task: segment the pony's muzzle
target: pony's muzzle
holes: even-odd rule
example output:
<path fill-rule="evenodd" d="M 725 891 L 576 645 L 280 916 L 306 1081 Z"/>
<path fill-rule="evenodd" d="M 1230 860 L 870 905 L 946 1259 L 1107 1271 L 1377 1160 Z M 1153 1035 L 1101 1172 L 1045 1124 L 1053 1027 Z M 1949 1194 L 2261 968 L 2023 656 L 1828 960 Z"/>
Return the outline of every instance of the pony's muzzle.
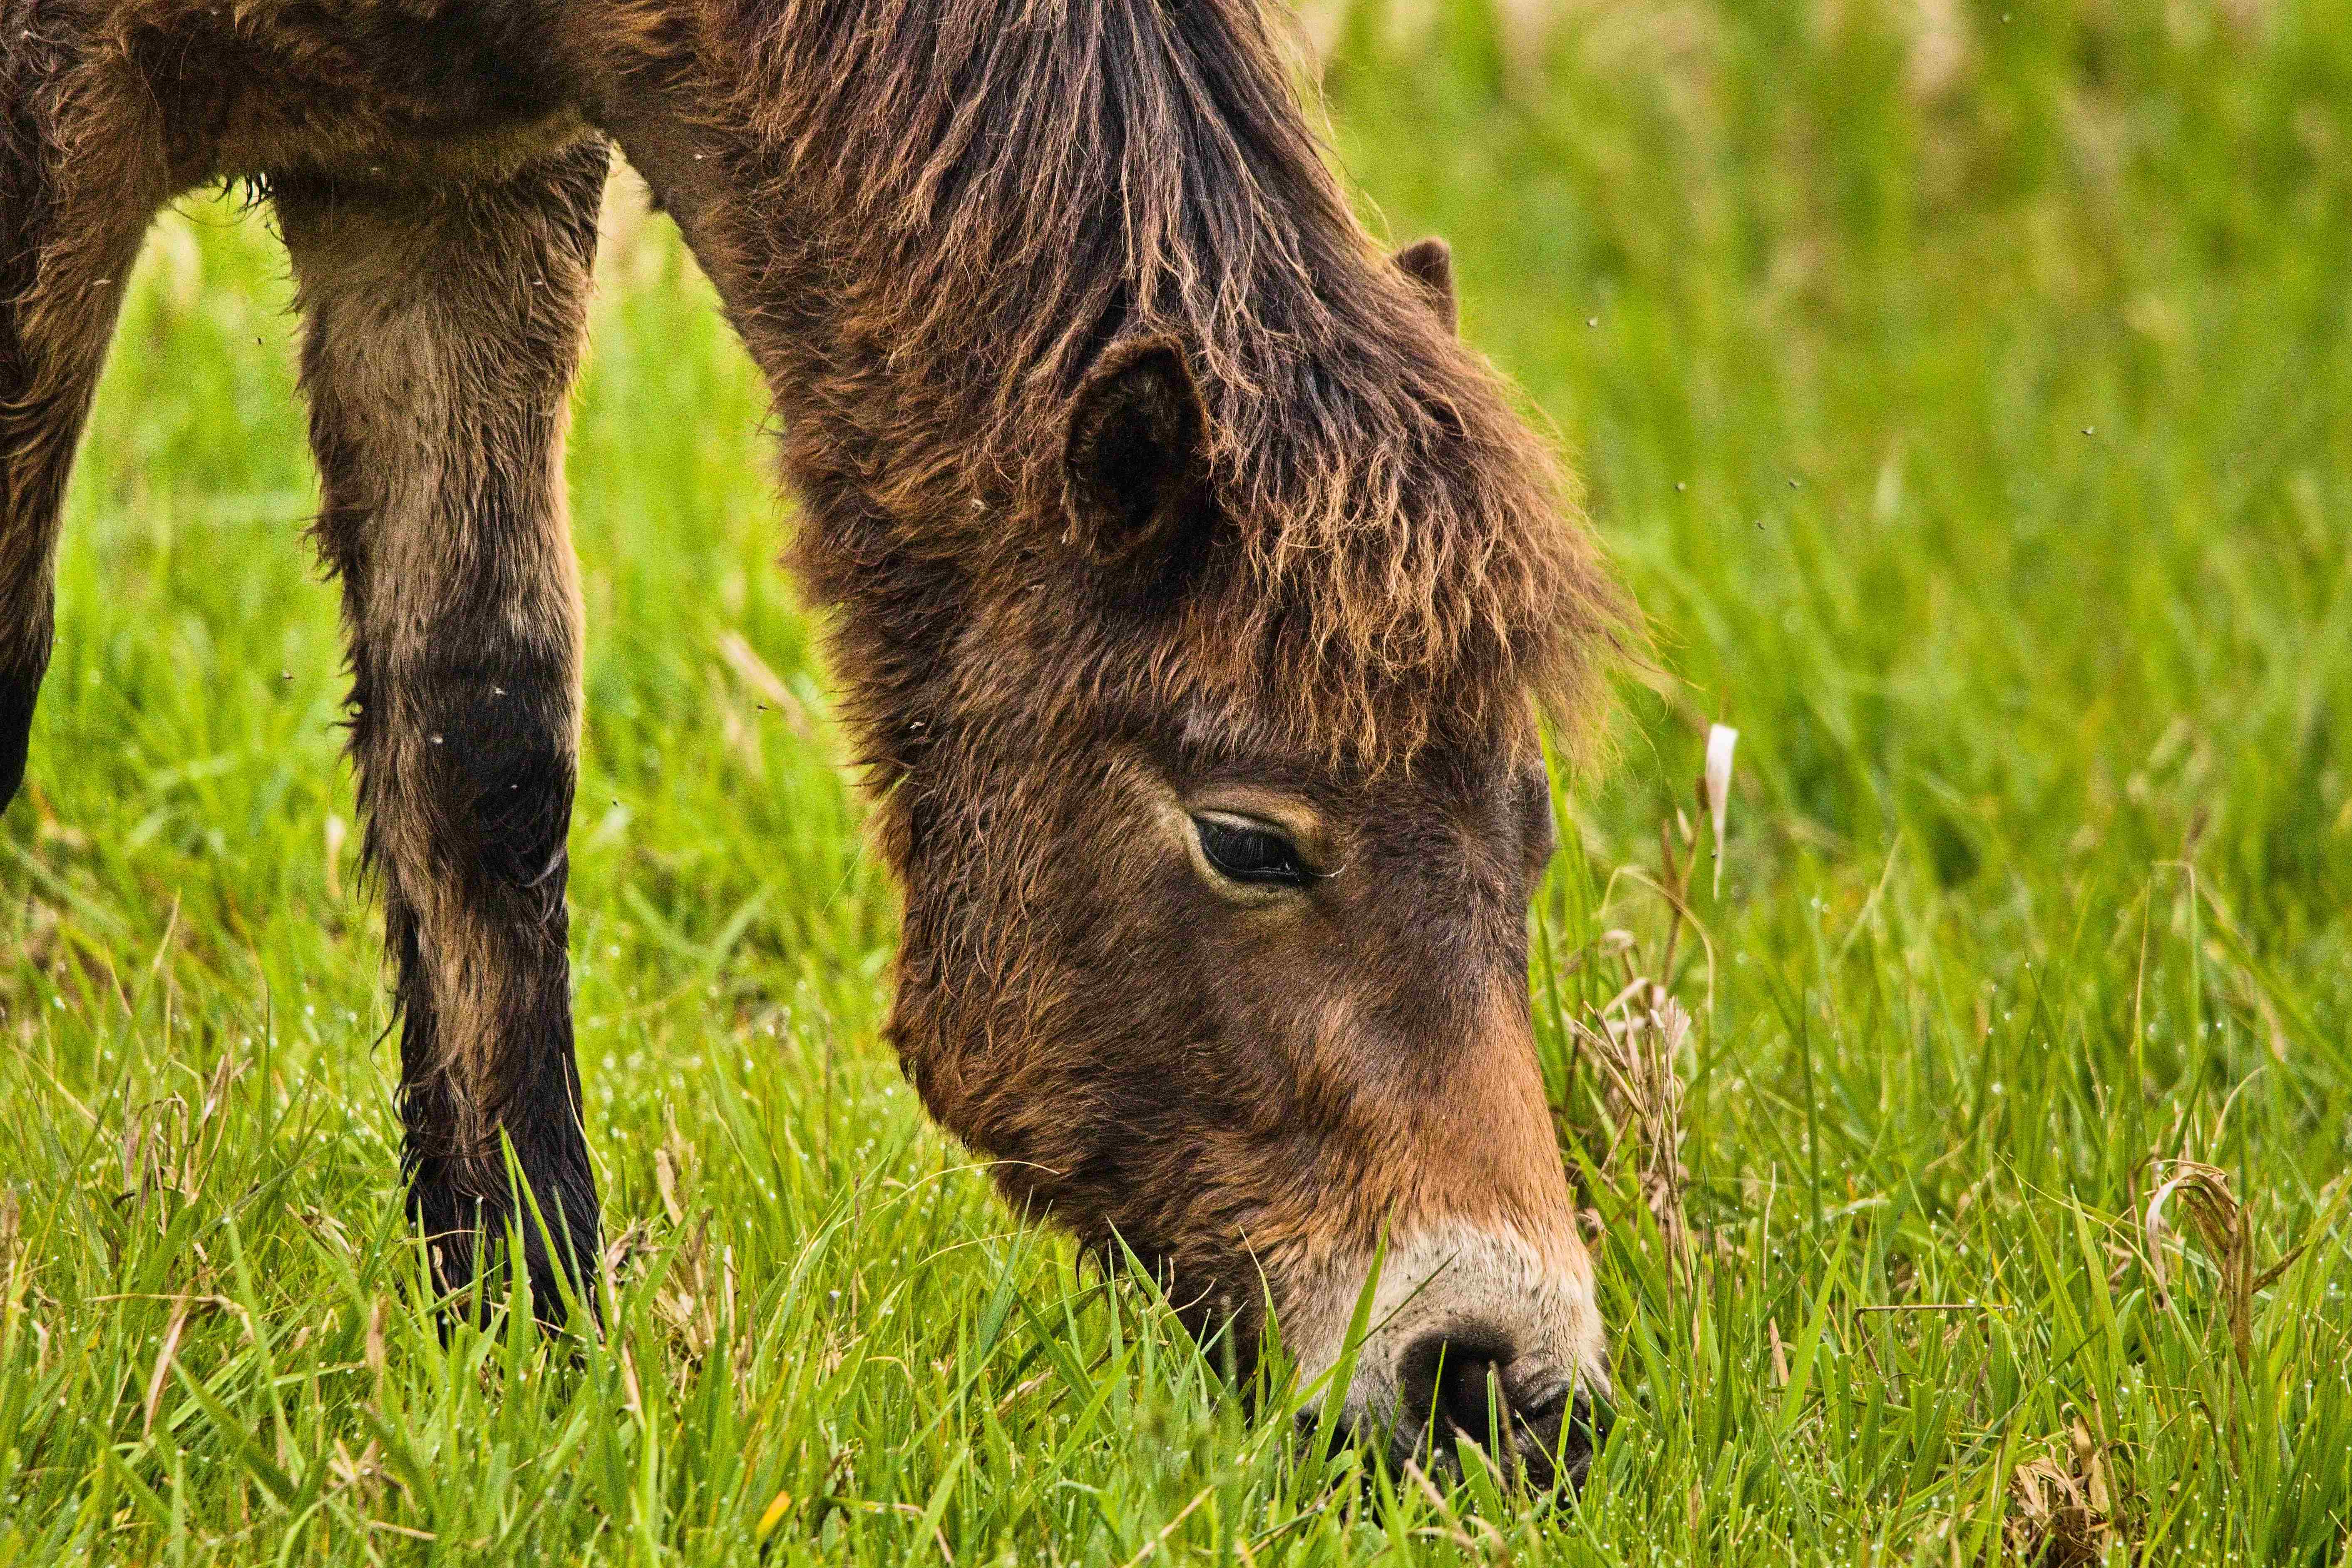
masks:
<path fill-rule="evenodd" d="M 1319 1313 L 1303 1301 L 1293 1314 L 1309 1392 L 1318 1377 L 1347 1376 L 1338 1440 L 1440 1474 L 1457 1471 L 1464 1444 L 1475 1445 L 1502 1473 L 1543 1494 L 1580 1485 L 1609 1425 L 1607 1360 L 1587 1261 L 1580 1247 L 1558 1253 L 1538 1248 L 1507 1229 L 1456 1226 L 1424 1229 L 1391 1248 L 1373 1278 L 1335 1279 Z M 1363 1323 L 1360 1341 L 1346 1324 Z"/>

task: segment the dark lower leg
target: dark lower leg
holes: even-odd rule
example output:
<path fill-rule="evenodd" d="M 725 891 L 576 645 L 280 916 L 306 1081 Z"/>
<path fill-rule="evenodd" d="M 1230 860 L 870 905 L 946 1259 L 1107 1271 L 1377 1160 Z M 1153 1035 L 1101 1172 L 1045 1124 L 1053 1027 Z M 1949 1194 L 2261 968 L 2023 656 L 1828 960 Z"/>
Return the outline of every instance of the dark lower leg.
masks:
<path fill-rule="evenodd" d="M 4 810 L 20 787 L 28 762 L 30 728 L 40 683 L 46 669 L 46 647 L 49 635 L 45 625 L 40 635 L 42 658 L 0 664 L 0 810 Z M 47 605 L 39 606 L 46 622 Z M 16 613 L 26 613 L 21 606 L 10 606 Z"/>
<path fill-rule="evenodd" d="M 584 1291 L 598 1249 L 598 1205 L 583 1132 L 569 1008 L 565 846 L 573 780 L 572 670 L 511 648 L 490 668 L 444 665 L 394 675 L 402 695 L 381 706 L 409 710 L 415 722 L 373 723 L 380 705 L 362 697 L 354 747 L 370 799 L 369 855 L 383 874 L 388 945 L 400 1009 L 404 1153 L 412 1214 L 432 1243 L 444 1287 L 464 1286 L 514 1225 L 541 1317 L 562 1316 L 560 1276 Z M 494 1248 L 486 1258 L 477 1249 L 486 1235 Z"/>

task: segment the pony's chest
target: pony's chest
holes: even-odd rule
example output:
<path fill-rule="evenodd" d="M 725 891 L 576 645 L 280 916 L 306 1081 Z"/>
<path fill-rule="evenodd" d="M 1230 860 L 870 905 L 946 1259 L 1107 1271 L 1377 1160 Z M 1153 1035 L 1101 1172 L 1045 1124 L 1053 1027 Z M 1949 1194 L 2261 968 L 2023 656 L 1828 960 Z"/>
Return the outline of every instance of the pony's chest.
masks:
<path fill-rule="evenodd" d="M 497 174 L 577 135 L 582 123 L 539 33 L 540 9 L 508 0 L 277 0 L 234 5 L 205 0 L 154 0 L 125 9 L 121 45 L 160 108 L 177 171 L 188 180 L 292 173 L 396 179 Z"/>

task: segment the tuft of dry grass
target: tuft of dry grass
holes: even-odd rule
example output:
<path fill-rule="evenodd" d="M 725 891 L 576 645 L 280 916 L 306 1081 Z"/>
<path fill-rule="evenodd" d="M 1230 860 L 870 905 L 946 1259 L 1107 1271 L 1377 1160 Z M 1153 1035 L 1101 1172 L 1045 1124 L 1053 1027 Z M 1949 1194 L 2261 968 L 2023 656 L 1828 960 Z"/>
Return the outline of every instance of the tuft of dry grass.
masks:
<path fill-rule="evenodd" d="M 2016 1467 L 2010 1479 L 2010 1509 L 2003 1521 L 2003 1543 L 2010 1559 L 2038 1568 L 2079 1568 L 2108 1561 L 2118 1538 L 2114 1522 L 2115 1507 L 2105 1457 L 2087 1426 L 2078 1418 L 2064 1444 L 2053 1443 L 2051 1451 Z"/>
<path fill-rule="evenodd" d="M 1691 1017 L 1679 1002 L 1648 976 L 1635 975 L 1611 1003 L 1592 1016 L 1592 1021 L 1574 1020 L 1575 1032 L 1608 1084 L 1624 1131 L 1618 1146 L 1633 1162 L 1639 1194 L 1656 1224 L 1677 1269 L 1689 1263 L 1689 1227 L 1683 1197 L 1687 1173 L 1682 1163 L 1684 1086 L 1677 1066 L 1691 1032 Z"/>
<path fill-rule="evenodd" d="M 1644 963 L 1638 937 L 1622 928 L 1605 931 L 1575 963 L 1615 962 L 1622 982 L 1613 994 L 1569 1022 L 1574 1038 L 1606 1086 L 1611 1120 L 1621 1129 L 1610 1162 L 1631 1161 L 1639 1195 L 1656 1224 L 1674 1268 L 1685 1273 L 1691 1265 L 1691 1233 L 1684 1194 L 1688 1173 L 1683 1163 L 1685 1084 L 1682 1073 L 1695 1027 L 1692 1015 L 1674 993 L 1679 947 L 1685 924 L 1697 929 L 1690 900 L 1703 837 L 1689 815 L 1678 809 L 1657 824 L 1661 874 L 1657 879 L 1629 869 L 1628 878 L 1655 892 L 1666 907 L 1665 928 L 1652 963 Z M 1712 831 L 1713 888 L 1719 890 L 1738 731 L 1716 723 L 1708 731 L 1705 765 L 1695 790 L 1700 816 Z"/>

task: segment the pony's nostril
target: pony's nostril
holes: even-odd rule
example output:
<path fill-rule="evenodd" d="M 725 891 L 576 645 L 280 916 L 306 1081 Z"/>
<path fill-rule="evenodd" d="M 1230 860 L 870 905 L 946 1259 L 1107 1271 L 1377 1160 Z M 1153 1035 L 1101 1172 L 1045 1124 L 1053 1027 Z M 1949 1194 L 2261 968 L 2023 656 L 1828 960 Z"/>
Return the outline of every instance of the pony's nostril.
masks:
<path fill-rule="evenodd" d="M 1507 1431 L 1511 1409 L 1496 1361 L 1485 1352 L 1458 1344 L 1443 1344 L 1438 1356 L 1432 1405 L 1441 1436 L 1449 1429 L 1493 1452 L 1498 1426 Z"/>
<path fill-rule="evenodd" d="M 1535 1436 L 1548 1451 L 1556 1447 L 1564 1424 L 1573 1426 L 1585 1404 L 1569 1383 L 1553 1385 L 1550 1391 L 1519 1405 L 1517 1414 L 1531 1436 Z"/>
<path fill-rule="evenodd" d="M 1530 1482 L 1548 1491 L 1564 1481 L 1570 1487 L 1578 1485 L 1590 1463 L 1592 1450 L 1586 1399 L 1569 1383 L 1550 1383 L 1543 1392 L 1527 1396 L 1513 1405 L 1515 1456 L 1525 1468 Z"/>

